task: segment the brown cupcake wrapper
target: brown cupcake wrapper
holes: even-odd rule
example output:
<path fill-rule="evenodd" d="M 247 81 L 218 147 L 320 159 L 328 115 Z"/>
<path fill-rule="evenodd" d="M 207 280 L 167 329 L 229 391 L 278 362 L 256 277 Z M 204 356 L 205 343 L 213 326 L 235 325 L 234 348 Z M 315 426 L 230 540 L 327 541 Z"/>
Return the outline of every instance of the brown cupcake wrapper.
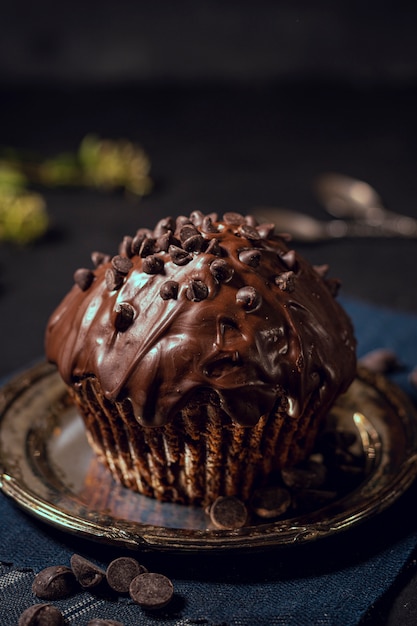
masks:
<path fill-rule="evenodd" d="M 143 427 L 136 421 L 130 401 L 112 402 L 106 399 L 97 380 L 91 376 L 80 381 L 69 390 L 84 420 L 89 442 L 101 461 L 106 464 L 114 478 L 130 489 L 161 500 L 206 506 L 222 495 L 234 495 L 246 501 L 255 487 L 265 482 L 269 475 L 285 466 L 294 464 L 304 459 L 310 452 L 320 425 L 320 420 L 312 408 L 297 420 L 280 411 L 262 417 L 254 427 L 244 427 L 232 422 L 208 393 L 197 396 L 184 407 L 169 424 L 158 427 Z"/>

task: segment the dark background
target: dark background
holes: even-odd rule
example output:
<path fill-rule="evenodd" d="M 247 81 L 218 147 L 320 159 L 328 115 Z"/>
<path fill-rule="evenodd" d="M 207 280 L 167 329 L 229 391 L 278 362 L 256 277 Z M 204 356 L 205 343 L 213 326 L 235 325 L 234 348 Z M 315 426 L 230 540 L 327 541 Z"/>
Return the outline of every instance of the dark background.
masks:
<path fill-rule="evenodd" d="M 166 214 L 186 214 L 193 210 L 250 212 L 255 205 L 284 206 L 327 219 L 312 192 L 314 178 L 323 171 L 337 171 L 368 181 L 377 188 L 389 208 L 417 217 L 417 7 L 405 2 L 259 1 L 182 0 L 149 2 L 94 0 L 85 3 L 9 1 L 1 2 L 0 41 L 0 144 L 46 156 L 77 149 L 82 137 L 91 132 L 113 139 L 123 137 L 140 143 L 151 157 L 154 192 L 136 205 L 119 193 L 108 194 L 76 189 L 46 190 L 51 229 L 46 239 L 26 248 L 0 243 L 0 376 L 5 376 L 43 356 L 43 331 L 49 315 L 72 284 L 73 270 L 90 264 L 90 252 L 95 249 L 114 253 L 121 238 L 142 226 L 151 226 Z M 331 274 L 342 279 L 343 295 L 417 314 L 417 293 L 415 275 L 417 241 L 362 239 L 297 246 L 313 262 L 331 264 Z"/>

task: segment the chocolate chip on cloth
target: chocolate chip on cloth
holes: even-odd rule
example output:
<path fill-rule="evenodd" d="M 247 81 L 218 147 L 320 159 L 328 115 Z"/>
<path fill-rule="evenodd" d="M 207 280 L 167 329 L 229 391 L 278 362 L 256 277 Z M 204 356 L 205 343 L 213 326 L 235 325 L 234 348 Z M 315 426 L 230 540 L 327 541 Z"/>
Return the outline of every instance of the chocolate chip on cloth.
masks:
<path fill-rule="evenodd" d="M 139 575 L 147 572 L 147 569 L 135 559 L 131 557 L 119 557 L 111 562 L 107 568 L 106 572 L 106 576 L 109 587 L 115 591 L 122 594 L 127 594 L 129 591 L 129 587 L 132 580 Z"/>
<path fill-rule="evenodd" d="M 79 584 L 85 589 L 93 589 L 102 583 L 106 578 L 106 573 L 104 570 L 85 558 L 77 554 L 72 554 L 70 561 L 72 570 Z"/>
<path fill-rule="evenodd" d="M 174 588 L 170 579 L 161 574 L 148 572 L 136 576 L 131 582 L 129 590 L 129 594 L 133 601 L 140 605 L 144 609 L 151 610 L 155 610 L 163 608 L 169 604 L 173 597 L 174 593 Z"/>
<path fill-rule="evenodd" d="M 121 622 L 110 619 L 108 619 L 94 618 L 87 623 L 87 626 L 124 626 Z"/>
<path fill-rule="evenodd" d="M 56 607 L 50 604 L 36 604 L 29 607 L 21 614 L 18 622 L 18 626 L 64 626 L 64 618 L 60 610 Z"/>
<path fill-rule="evenodd" d="M 76 578 L 71 568 L 61 565 L 46 567 L 36 575 L 32 585 L 32 590 L 35 595 L 40 598 L 50 600 L 55 600 L 67 597 L 75 591 L 76 587 Z"/>

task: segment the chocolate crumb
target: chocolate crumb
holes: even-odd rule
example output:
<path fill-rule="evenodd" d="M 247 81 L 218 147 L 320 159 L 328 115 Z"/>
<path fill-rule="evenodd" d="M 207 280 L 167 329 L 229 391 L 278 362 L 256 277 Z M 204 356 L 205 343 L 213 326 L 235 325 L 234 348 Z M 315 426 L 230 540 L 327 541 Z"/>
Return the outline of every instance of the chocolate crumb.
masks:
<path fill-rule="evenodd" d="M 120 557 L 113 560 L 109 565 L 106 571 L 106 577 L 110 588 L 119 593 L 128 593 L 130 584 L 134 578 L 141 574 L 146 573 L 148 570 L 135 559 L 131 557 Z"/>
<path fill-rule="evenodd" d="M 19 617 L 18 626 L 64 626 L 64 618 L 60 610 L 56 607 L 50 604 L 36 604 L 27 608 Z"/>
<path fill-rule="evenodd" d="M 210 265 L 210 272 L 218 282 L 222 282 L 226 283 L 230 281 L 233 277 L 234 271 L 233 267 L 224 259 L 215 259 Z"/>
<path fill-rule="evenodd" d="M 275 277 L 275 282 L 278 287 L 283 291 L 293 292 L 295 285 L 295 273 L 290 270 L 279 275 Z"/>
<path fill-rule="evenodd" d="M 233 496 L 219 496 L 212 504 L 209 511 L 210 518 L 214 526 L 220 529 L 235 529 L 242 528 L 246 523 L 248 516 L 248 512 L 244 502 Z"/>
<path fill-rule="evenodd" d="M 143 259 L 142 266 L 143 271 L 148 274 L 152 275 L 162 273 L 164 268 L 164 263 L 162 258 L 153 254 L 147 256 Z"/>
<path fill-rule="evenodd" d="M 40 598 L 50 600 L 55 600 L 67 597 L 68 595 L 72 594 L 76 586 L 76 579 L 74 573 L 69 567 L 59 565 L 45 568 L 36 575 L 32 585 L 32 590 L 35 595 Z"/>
<path fill-rule="evenodd" d="M 94 279 L 94 274 L 92 270 L 84 268 L 80 268 L 75 271 L 74 276 L 74 281 L 79 287 L 82 291 L 86 291 L 91 285 Z"/>
<path fill-rule="evenodd" d="M 168 251 L 172 262 L 177 265 L 181 266 L 185 265 L 191 261 L 193 257 L 186 251 L 179 247 L 175 245 L 170 245 Z"/>
<path fill-rule="evenodd" d="M 154 573 L 144 573 L 135 577 L 130 584 L 129 593 L 132 600 L 144 609 L 151 610 L 155 610 L 163 608 L 172 600 L 174 593 L 174 589 L 171 580 L 162 574 Z"/>
<path fill-rule="evenodd" d="M 108 268 L 105 273 L 105 278 L 106 286 L 109 291 L 113 291 L 118 289 L 122 286 L 124 278 L 122 274 L 121 274 L 113 268 Z"/>
<path fill-rule="evenodd" d="M 239 261 L 240 261 L 246 265 L 250 266 L 255 268 L 259 266 L 260 261 L 261 257 L 261 252 L 256 249 L 241 249 L 238 254 Z"/>
<path fill-rule="evenodd" d="M 161 286 L 160 291 L 160 295 L 163 300 L 177 299 L 179 287 L 179 283 L 172 280 L 168 280 Z"/>
<path fill-rule="evenodd" d="M 105 571 L 90 561 L 77 554 L 73 554 L 70 560 L 71 568 L 79 584 L 85 589 L 90 589 L 98 586 L 105 579 L 106 575 Z"/>
<path fill-rule="evenodd" d="M 204 282 L 200 280 L 196 280 L 192 279 L 189 284 L 186 290 L 186 297 L 190 300 L 194 302 L 198 302 L 203 300 L 207 298 L 209 294 L 209 291 L 207 286 Z"/>
<path fill-rule="evenodd" d="M 238 290 L 236 294 L 236 301 L 241 304 L 244 308 L 248 312 L 257 310 L 260 306 L 262 302 L 262 298 L 255 288 L 251 286 L 245 286 Z"/>
<path fill-rule="evenodd" d="M 135 314 L 135 310 L 133 306 L 126 302 L 122 302 L 117 304 L 115 311 L 116 314 L 114 323 L 115 327 L 118 331 L 123 332 L 127 330 L 132 323 L 134 319 Z"/>
<path fill-rule="evenodd" d="M 129 258 L 118 255 L 113 257 L 111 262 L 113 267 L 118 273 L 123 275 L 127 275 L 130 270 L 133 266 L 132 262 Z"/>

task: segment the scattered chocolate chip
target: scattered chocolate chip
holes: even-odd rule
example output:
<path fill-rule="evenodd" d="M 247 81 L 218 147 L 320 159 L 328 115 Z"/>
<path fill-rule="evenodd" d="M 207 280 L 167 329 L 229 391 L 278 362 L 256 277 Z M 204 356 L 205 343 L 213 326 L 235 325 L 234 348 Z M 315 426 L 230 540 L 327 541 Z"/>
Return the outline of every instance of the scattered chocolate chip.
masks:
<path fill-rule="evenodd" d="M 79 584 L 85 589 L 89 589 L 97 587 L 105 579 L 106 575 L 104 570 L 85 558 L 77 554 L 73 554 L 70 560 L 71 568 Z"/>
<path fill-rule="evenodd" d="M 205 216 L 204 215 L 201 211 L 197 210 L 194 210 L 190 215 L 190 221 L 196 226 L 201 226 Z"/>
<path fill-rule="evenodd" d="M 132 246 L 133 238 L 130 236 L 125 236 L 122 241 L 119 247 L 119 254 L 130 258 L 134 254 L 132 250 Z"/>
<path fill-rule="evenodd" d="M 289 269 L 294 269 L 296 266 L 296 255 L 294 250 L 289 250 L 279 257 L 281 258 L 281 259 Z"/>
<path fill-rule="evenodd" d="M 158 222 L 153 232 L 153 235 L 156 239 L 170 231 L 173 232 L 176 226 L 175 221 L 173 217 L 165 217 Z"/>
<path fill-rule="evenodd" d="M 249 240 L 260 240 L 261 236 L 256 228 L 247 224 L 244 224 L 239 227 L 239 234 Z"/>
<path fill-rule="evenodd" d="M 239 213 L 235 212 L 226 212 L 223 216 L 223 221 L 227 224 L 233 225 L 237 225 L 244 224 L 245 222 L 245 217 Z"/>
<path fill-rule="evenodd" d="M 179 283 L 173 280 L 169 280 L 162 284 L 160 291 L 160 295 L 163 300 L 176 299 L 178 298 Z"/>
<path fill-rule="evenodd" d="M 230 281 L 233 277 L 234 271 L 233 267 L 224 259 L 215 259 L 210 265 L 210 272 L 218 282 L 222 282 L 226 283 Z"/>
<path fill-rule="evenodd" d="M 132 305 L 126 302 L 121 302 L 116 305 L 115 312 L 115 318 L 114 323 L 115 327 L 118 331 L 123 332 L 127 330 L 132 323 L 134 319 L 135 314 L 135 310 Z"/>
<path fill-rule="evenodd" d="M 251 507 L 255 514 L 262 518 L 269 519 L 281 516 L 287 511 L 290 506 L 292 501 L 290 492 L 285 488 L 277 486 L 268 486 L 256 490 L 253 495 L 251 501 Z"/>
<path fill-rule="evenodd" d="M 206 233 L 216 233 L 218 232 L 218 228 L 213 224 L 213 219 L 209 216 L 205 216 L 202 222 L 201 226 L 201 230 Z"/>
<path fill-rule="evenodd" d="M 111 260 L 111 256 L 102 252 L 97 251 L 93 251 L 91 254 L 91 258 L 93 263 L 95 267 L 99 267 L 101 265 L 110 261 Z"/>
<path fill-rule="evenodd" d="M 164 267 L 164 263 L 162 258 L 158 256 L 154 255 L 149 255 L 144 258 L 142 264 L 142 269 L 145 273 L 150 274 L 158 274 L 163 272 Z"/>
<path fill-rule="evenodd" d="M 139 256 L 145 258 L 150 255 L 154 254 L 154 253 L 156 249 L 156 241 L 154 238 L 150 237 L 145 237 L 142 242 L 139 251 Z"/>
<path fill-rule="evenodd" d="M 64 626 L 64 618 L 60 610 L 56 607 L 50 604 L 36 604 L 27 608 L 19 617 L 18 626 Z"/>
<path fill-rule="evenodd" d="M 75 271 L 73 278 L 75 282 L 82 291 L 86 291 L 91 285 L 94 279 L 94 274 L 92 270 L 84 268 L 80 268 Z"/>
<path fill-rule="evenodd" d="M 268 239 L 272 236 L 274 235 L 275 229 L 275 224 L 271 223 L 262 223 L 256 227 L 261 239 Z"/>
<path fill-rule="evenodd" d="M 193 257 L 186 251 L 179 247 L 174 245 L 170 245 L 168 252 L 173 263 L 179 266 L 185 265 L 191 261 Z"/>
<path fill-rule="evenodd" d="M 278 287 L 283 291 L 293 292 L 295 285 L 295 275 L 293 271 L 289 270 L 289 271 L 283 273 L 275 277 L 275 282 Z"/>
<path fill-rule="evenodd" d="M 131 557 L 120 557 L 113 560 L 109 565 L 106 571 L 106 577 L 110 588 L 119 593 L 129 593 L 129 586 L 132 580 L 139 575 L 147 572 L 147 569 L 135 559 Z"/>
<path fill-rule="evenodd" d="M 237 498 L 233 496 L 219 496 L 212 504 L 209 511 L 211 521 L 216 528 L 223 529 L 237 529 L 244 526 L 248 517 L 248 513 L 245 504 Z"/>
<path fill-rule="evenodd" d="M 321 265 L 313 265 L 313 268 L 320 277 L 324 278 L 328 273 L 329 269 L 329 265 L 327 264 L 323 264 Z"/>
<path fill-rule="evenodd" d="M 212 238 L 209 242 L 209 243 L 206 249 L 206 254 L 211 254 L 217 256 L 221 256 L 221 247 L 217 239 L 216 238 Z"/>
<path fill-rule="evenodd" d="M 129 258 L 117 255 L 112 258 L 111 262 L 113 267 L 118 273 L 123 275 L 127 275 L 130 270 L 133 266 L 132 262 Z"/>
<path fill-rule="evenodd" d="M 202 301 L 208 297 L 209 293 L 208 287 L 204 282 L 200 280 L 192 279 L 189 284 L 186 290 L 186 297 L 190 300 L 196 302 Z"/>
<path fill-rule="evenodd" d="M 76 578 L 70 567 L 58 565 L 59 566 L 50 566 L 41 571 L 36 575 L 32 585 L 32 590 L 35 595 L 40 598 L 50 600 L 55 600 L 66 597 L 72 593 L 76 586 Z"/>
<path fill-rule="evenodd" d="M 112 619 L 102 619 L 98 617 L 93 618 L 95 619 L 90 619 L 90 620 L 87 624 L 87 626 L 123 626 L 122 622 L 117 622 L 116 620 Z"/>
<path fill-rule="evenodd" d="M 304 489 L 319 488 L 324 484 L 326 477 L 326 469 L 323 463 L 317 463 L 311 462 L 304 466 L 284 468 L 281 471 L 281 476 L 283 481 L 286 486 L 292 489 Z"/>
<path fill-rule="evenodd" d="M 261 257 L 261 252 L 256 249 L 243 249 L 238 252 L 238 256 L 239 260 L 246 265 L 250 266 L 255 268 L 259 266 L 260 261 Z"/>
<path fill-rule="evenodd" d="M 105 278 L 106 286 L 109 291 L 117 290 L 122 286 L 124 278 L 122 274 L 121 274 L 113 268 L 108 268 L 105 273 Z"/>
<path fill-rule="evenodd" d="M 172 600 L 174 593 L 174 588 L 171 580 L 162 574 L 154 573 L 144 573 L 135 577 L 130 584 L 129 593 L 132 600 L 144 609 L 151 610 L 156 610 L 165 607 Z"/>
<path fill-rule="evenodd" d="M 369 352 L 363 356 L 358 361 L 359 365 L 360 365 L 375 373 L 379 373 L 386 374 L 401 369 L 401 365 L 395 352 L 389 349 L 381 348 Z"/>
<path fill-rule="evenodd" d="M 241 304 L 244 308 L 248 312 L 257 310 L 260 306 L 262 302 L 262 298 L 255 288 L 251 286 L 245 286 L 238 290 L 236 294 L 236 299 L 237 303 Z"/>
<path fill-rule="evenodd" d="M 206 245 L 206 241 L 200 233 L 194 235 L 183 241 L 182 245 L 183 249 L 190 253 L 193 252 L 199 253 L 203 251 Z"/>

